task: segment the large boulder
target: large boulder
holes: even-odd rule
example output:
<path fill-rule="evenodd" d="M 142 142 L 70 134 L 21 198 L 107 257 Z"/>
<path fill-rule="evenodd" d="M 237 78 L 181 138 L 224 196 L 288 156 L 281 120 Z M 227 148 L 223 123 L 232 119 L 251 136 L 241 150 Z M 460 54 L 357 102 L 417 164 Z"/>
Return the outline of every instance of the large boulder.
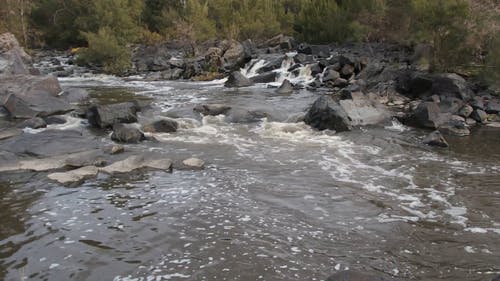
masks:
<path fill-rule="evenodd" d="M 472 92 L 467 83 L 465 79 L 460 76 L 456 74 L 443 74 L 435 76 L 432 85 L 432 93 L 437 95 L 449 97 L 453 97 L 458 98 L 462 100 L 469 100 L 472 96 Z"/>
<path fill-rule="evenodd" d="M 386 108 L 382 105 L 363 96 L 360 98 L 340 100 L 339 103 L 340 105 L 346 113 L 349 119 L 351 126 L 356 126 L 375 125 L 383 123 L 387 121 L 391 118 L 391 115 Z"/>
<path fill-rule="evenodd" d="M 234 71 L 229 75 L 228 80 L 224 83 L 225 87 L 247 87 L 253 85 L 252 81 L 251 81 L 240 72 L 238 71 Z"/>
<path fill-rule="evenodd" d="M 94 105 L 89 108 L 86 114 L 88 120 L 91 125 L 96 127 L 105 128 L 110 127 L 117 123 L 132 123 L 137 122 L 137 107 L 135 103 L 129 102 L 121 103 L 106 105 Z"/>
<path fill-rule="evenodd" d="M 31 58 L 23 49 L 18 42 L 13 34 L 9 33 L 0 34 L 0 74 L 10 75 L 17 74 L 21 74 L 28 75 L 34 72 L 31 66 Z"/>
<path fill-rule="evenodd" d="M 257 73 L 263 73 L 270 72 L 274 70 L 279 69 L 281 68 L 286 57 L 284 56 L 280 56 L 275 58 L 274 58 L 265 63 L 261 68 L 257 70 Z"/>
<path fill-rule="evenodd" d="M 116 142 L 123 143 L 138 143 L 146 139 L 144 135 L 138 128 L 133 125 L 129 124 L 124 124 L 118 123 L 113 125 L 113 132 L 111 136 L 111 139 Z"/>
<path fill-rule="evenodd" d="M 324 130 L 328 129 L 338 131 L 336 132 L 348 131 L 352 129 L 349 118 L 343 108 L 329 96 L 322 96 L 314 102 L 314 103 L 307 113 L 304 119 L 305 123 L 319 130 Z"/>
<path fill-rule="evenodd" d="M 48 178 L 52 180 L 56 181 L 62 184 L 68 184 L 76 182 L 79 182 L 88 178 L 90 178 L 94 177 L 98 174 L 99 170 L 100 169 L 94 166 L 85 166 L 87 167 L 82 167 L 77 169 L 68 171 L 69 172 L 60 172 L 48 174 Z"/>
<path fill-rule="evenodd" d="M 64 99 L 58 96 L 62 91 L 56 77 L 52 76 L 11 75 L 1 77 L 2 82 L 0 85 L 0 105 L 3 105 L 12 118 L 32 118 L 38 116 L 42 117 L 57 114 L 65 113 L 73 109 L 71 105 Z"/>
<path fill-rule="evenodd" d="M 418 106 L 412 113 L 404 122 L 408 124 L 417 127 L 436 129 L 443 123 L 442 116 L 438 103 L 434 102 L 421 102 Z"/>
<path fill-rule="evenodd" d="M 78 131 L 66 130 L 51 130 L 49 129 L 36 134 L 24 133 L 6 140 L 2 145 L 2 150 L 8 151 L 20 155 L 28 155 L 42 158 L 61 155 L 67 156 L 68 154 L 92 150 L 97 148 L 100 146 L 100 142 L 92 135 L 88 135 Z"/>
<path fill-rule="evenodd" d="M 247 41 L 243 44 L 233 40 L 230 43 L 228 48 L 225 52 L 222 58 L 223 62 L 223 68 L 229 71 L 235 71 L 245 66 L 246 63 L 250 61 L 252 56 L 251 53 L 252 43 Z"/>

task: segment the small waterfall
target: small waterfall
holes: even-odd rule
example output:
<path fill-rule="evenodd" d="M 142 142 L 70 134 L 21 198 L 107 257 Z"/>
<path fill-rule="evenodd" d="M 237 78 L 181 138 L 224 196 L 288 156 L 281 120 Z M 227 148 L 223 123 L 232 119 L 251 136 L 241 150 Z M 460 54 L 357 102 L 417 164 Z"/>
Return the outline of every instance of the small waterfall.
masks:
<path fill-rule="evenodd" d="M 258 75 L 257 71 L 261 68 L 266 64 L 266 61 L 262 59 L 253 59 L 243 68 L 241 69 L 241 73 L 245 76 L 249 78 Z"/>
<path fill-rule="evenodd" d="M 277 77 L 275 82 L 269 83 L 269 85 L 274 86 L 280 86 L 282 82 L 286 79 L 295 84 L 303 85 L 313 82 L 314 78 L 311 73 L 311 66 L 309 65 L 300 66 L 293 71 L 289 71 L 295 64 L 294 57 L 298 54 L 295 52 L 290 52 L 292 53 L 287 53 L 285 59 L 283 60 L 280 68 L 274 70 L 272 71 L 278 73 Z M 245 66 L 246 67 L 241 69 L 241 73 L 245 76 L 249 78 L 259 75 L 258 71 L 268 63 L 268 61 L 264 59 L 254 59 Z"/>

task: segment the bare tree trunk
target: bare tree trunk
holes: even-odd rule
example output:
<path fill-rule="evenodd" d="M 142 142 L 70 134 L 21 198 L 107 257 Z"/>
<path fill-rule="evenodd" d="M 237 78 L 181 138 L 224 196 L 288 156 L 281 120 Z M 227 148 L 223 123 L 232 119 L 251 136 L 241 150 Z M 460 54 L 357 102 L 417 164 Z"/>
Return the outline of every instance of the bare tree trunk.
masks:
<path fill-rule="evenodd" d="M 18 2 L 20 15 L 21 27 L 22 28 L 23 44 L 25 46 L 27 46 L 27 40 L 28 42 L 27 29 L 25 19 L 25 4 L 24 0 L 19 0 Z"/>

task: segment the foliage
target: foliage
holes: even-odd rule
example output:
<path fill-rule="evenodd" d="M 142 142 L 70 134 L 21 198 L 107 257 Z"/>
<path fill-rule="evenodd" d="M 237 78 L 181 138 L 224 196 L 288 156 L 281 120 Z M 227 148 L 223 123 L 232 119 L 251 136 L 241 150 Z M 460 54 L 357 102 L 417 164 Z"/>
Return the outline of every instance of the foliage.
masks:
<path fill-rule="evenodd" d="M 111 29 L 107 27 L 103 27 L 96 33 L 83 33 L 88 42 L 88 47 L 83 49 L 78 52 L 77 63 L 80 64 L 88 64 L 101 65 L 106 72 L 116 74 L 124 73 L 130 66 L 130 52 L 127 47 L 120 42 L 121 40 L 117 38 Z"/>

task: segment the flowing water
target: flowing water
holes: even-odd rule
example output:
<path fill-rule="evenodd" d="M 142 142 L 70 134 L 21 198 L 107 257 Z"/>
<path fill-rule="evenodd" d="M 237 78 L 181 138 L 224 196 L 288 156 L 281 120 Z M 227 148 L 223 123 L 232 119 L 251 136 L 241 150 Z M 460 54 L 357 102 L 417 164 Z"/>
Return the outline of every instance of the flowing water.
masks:
<path fill-rule="evenodd" d="M 154 115 L 179 115 L 181 127 L 177 133 L 154 135 L 160 141 L 131 145 L 132 149 L 167 152 L 179 158 L 198 157 L 208 162 L 204 171 L 140 172 L 112 177 L 102 175 L 77 186 L 66 187 L 47 180 L 45 173 L 12 173 L 0 175 L 0 280 L 321 280 L 338 271 L 348 269 L 370 272 L 403 280 L 491 280 L 500 270 L 500 128 L 481 127 L 470 137 L 449 139 L 451 149 L 431 149 L 418 144 L 425 132 L 408 128 L 396 122 L 387 128 L 364 128 L 347 133 L 317 132 L 302 123 L 292 123 L 319 95 L 305 90 L 286 96 L 276 95 L 274 90 L 259 86 L 238 90 L 224 88 L 221 82 L 148 82 L 138 79 L 121 79 L 104 76 L 62 79 L 62 86 L 97 89 L 100 94 L 119 88 L 153 100 Z M 189 116 L 196 104 L 217 103 L 270 110 L 280 118 L 261 119 L 256 122 L 233 123 L 223 116 L 208 116 L 198 120 Z M 80 128 L 88 126 L 79 119 L 71 119 L 71 124 L 57 129 Z M 111 143 L 108 136 L 102 136 L 102 141 Z"/>

